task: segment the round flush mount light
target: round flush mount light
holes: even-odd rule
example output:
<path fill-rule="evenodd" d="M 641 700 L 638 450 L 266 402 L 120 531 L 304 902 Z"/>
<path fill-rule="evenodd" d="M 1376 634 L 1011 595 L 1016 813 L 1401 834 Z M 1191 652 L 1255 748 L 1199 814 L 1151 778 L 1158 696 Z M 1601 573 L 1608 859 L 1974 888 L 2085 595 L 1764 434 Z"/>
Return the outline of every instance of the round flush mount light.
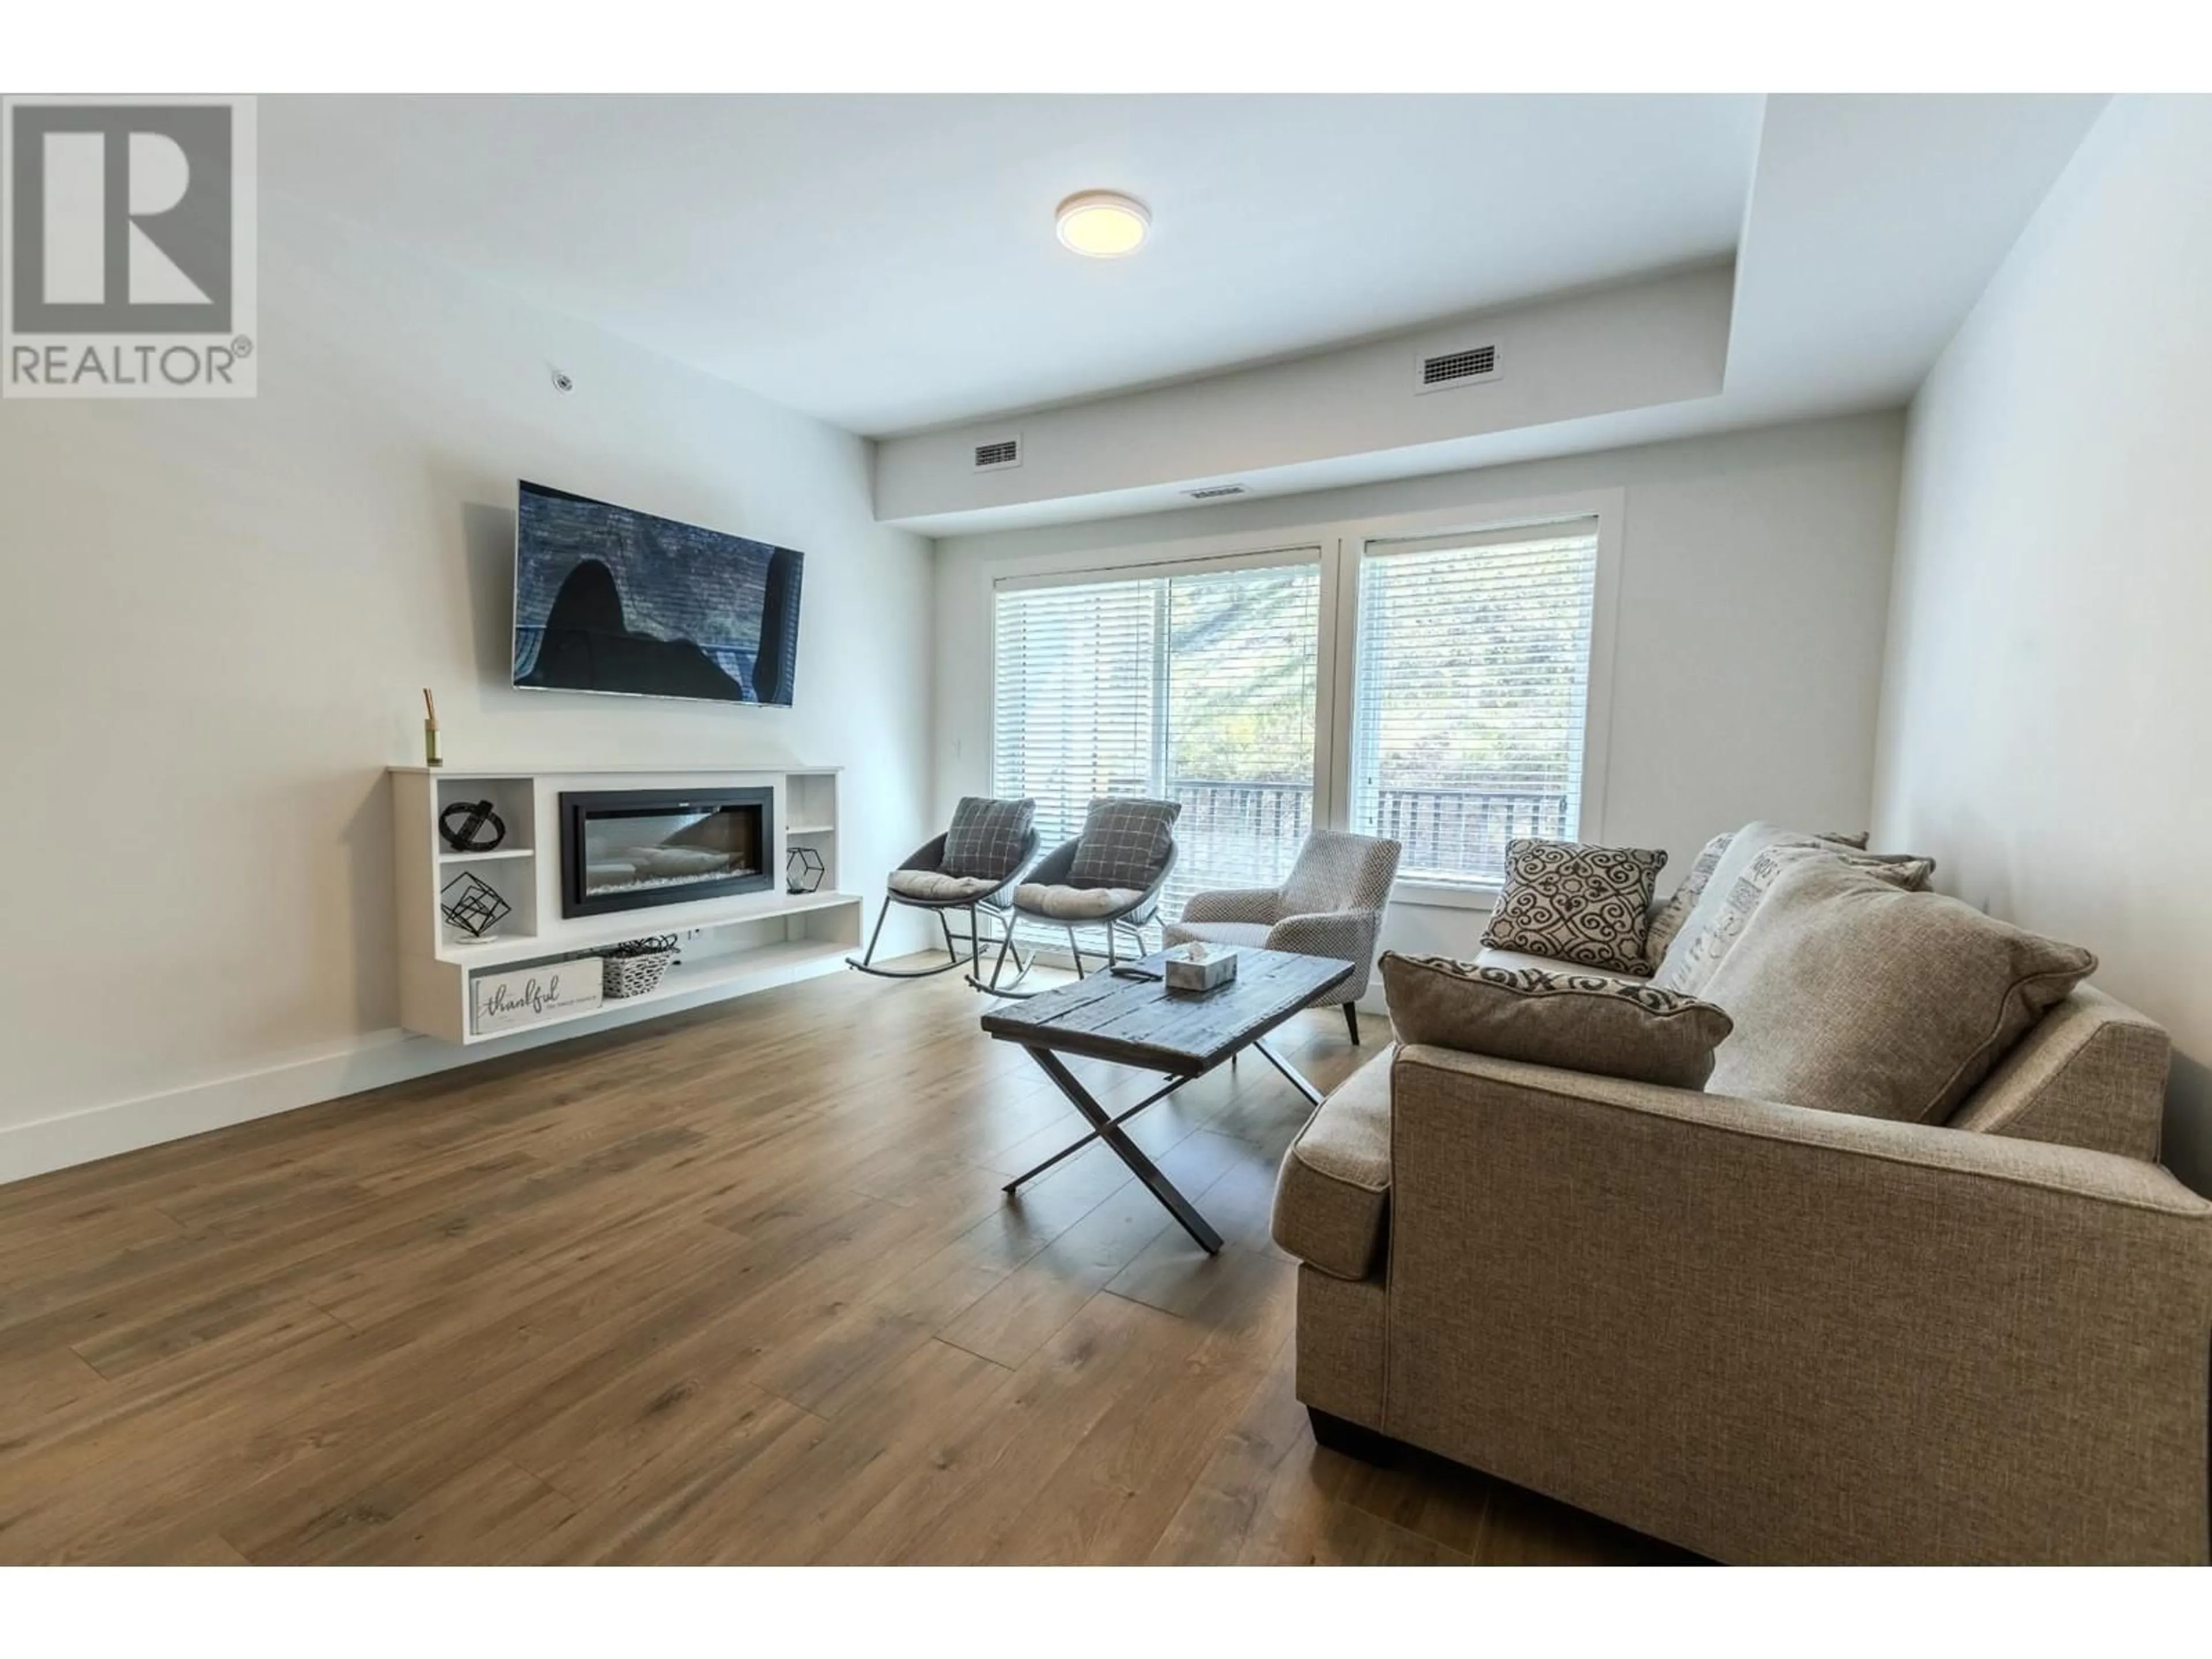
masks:
<path fill-rule="evenodd" d="M 1125 256 L 1136 251 L 1147 238 L 1151 220 L 1149 210 L 1140 201 L 1118 191 L 1085 191 L 1069 197 L 1060 204 L 1055 214 L 1059 241 L 1073 252 L 1090 258 L 1108 258 Z"/>

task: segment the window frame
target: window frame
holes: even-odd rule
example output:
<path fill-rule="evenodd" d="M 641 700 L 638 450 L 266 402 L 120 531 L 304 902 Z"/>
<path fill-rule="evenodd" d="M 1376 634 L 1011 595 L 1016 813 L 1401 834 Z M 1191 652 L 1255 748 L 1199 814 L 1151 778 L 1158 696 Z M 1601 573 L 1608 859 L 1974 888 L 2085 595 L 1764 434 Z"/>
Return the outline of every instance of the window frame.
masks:
<path fill-rule="evenodd" d="M 1595 518 L 1598 540 L 1578 810 L 1578 833 L 1589 841 L 1604 841 L 1618 599 L 1625 541 L 1626 491 L 1610 489 L 1468 502 L 1430 510 L 1291 524 L 1225 534 L 1165 537 L 1147 541 L 987 560 L 979 567 L 986 665 L 981 711 L 982 775 L 988 789 L 994 763 L 998 686 L 996 597 L 1003 589 L 1091 583 L 1199 569 L 1249 568 L 1317 560 L 1321 568 L 1317 646 L 1313 822 L 1319 828 L 1349 829 L 1352 801 L 1352 720 L 1358 657 L 1359 575 L 1368 544 L 1461 535 L 1480 536 Z M 1393 888 L 1393 902 L 1449 908 L 1488 910 L 1498 887 L 1479 880 L 1401 878 Z M 1256 514 L 1270 504 L 1253 501 L 1234 510 Z"/>
<path fill-rule="evenodd" d="M 1409 543 L 1431 544 L 1457 537 L 1496 543 L 1524 531 L 1534 536 L 1554 526 L 1595 521 L 1597 543 L 1584 720 L 1582 772 L 1577 784 L 1577 833 L 1588 842 L 1603 842 L 1623 494 L 1616 490 L 1532 501 L 1478 510 L 1462 508 L 1372 520 L 1342 526 L 1336 574 L 1341 672 L 1334 682 L 1334 722 L 1343 736 L 1328 793 L 1333 806 L 1332 827 L 1350 830 L 1355 793 L 1353 731 L 1361 619 L 1358 600 L 1362 569 L 1370 548 L 1382 548 L 1382 557 Z M 1501 888 L 1492 879 L 1425 875 L 1400 878 L 1394 889 L 1395 898 L 1446 908 L 1489 909 Z"/>

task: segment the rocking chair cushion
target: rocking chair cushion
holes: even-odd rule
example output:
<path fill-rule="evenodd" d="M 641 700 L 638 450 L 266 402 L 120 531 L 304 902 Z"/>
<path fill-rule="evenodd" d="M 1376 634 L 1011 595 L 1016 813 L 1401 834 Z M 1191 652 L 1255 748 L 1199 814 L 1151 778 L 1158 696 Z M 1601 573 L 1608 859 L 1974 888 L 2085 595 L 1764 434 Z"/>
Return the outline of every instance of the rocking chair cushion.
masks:
<path fill-rule="evenodd" d="M 962 877 L 933 871 L 895 870 L 888 877 L 889 890 L 897 896 L 937 903 L 956 903 L 982 898 L 1003 884 L 1005 878 Z"/>
<path fill-rule="evenodd" d="M 1015 908 L 1034 915 L 1060 921 L 1094 921 L 1117 917 L 1136 907 L 1144 896 L 1144 890 L 1112 887 L 1079 888 L 1074 886 L 1024 884 L 1016 890 Z"/>
<path fill-rule="evenodd" d="M 1003 883 L 1017 872 L 1032 825 L 1035 806 L 1034 799 L 1003 800 L 965 796 L 957 804 L 945 838 L 940 868 L 947 877 L 989 878 L 996 884 Z"/>

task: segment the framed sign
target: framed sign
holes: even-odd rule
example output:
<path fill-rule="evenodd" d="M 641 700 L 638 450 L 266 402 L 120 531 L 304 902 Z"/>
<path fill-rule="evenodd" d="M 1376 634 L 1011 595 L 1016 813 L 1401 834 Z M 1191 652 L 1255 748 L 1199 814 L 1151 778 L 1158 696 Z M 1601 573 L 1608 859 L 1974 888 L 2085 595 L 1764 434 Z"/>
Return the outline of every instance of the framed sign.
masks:
<path fill-rule="evenodd" d="M 471 976 L 471 1030 L 478 1036 L 516 1030 L 599 1007 L 603 999 L 604 977 L 602 958 L 594 957 L 507 970 L 482 972 Z"/>

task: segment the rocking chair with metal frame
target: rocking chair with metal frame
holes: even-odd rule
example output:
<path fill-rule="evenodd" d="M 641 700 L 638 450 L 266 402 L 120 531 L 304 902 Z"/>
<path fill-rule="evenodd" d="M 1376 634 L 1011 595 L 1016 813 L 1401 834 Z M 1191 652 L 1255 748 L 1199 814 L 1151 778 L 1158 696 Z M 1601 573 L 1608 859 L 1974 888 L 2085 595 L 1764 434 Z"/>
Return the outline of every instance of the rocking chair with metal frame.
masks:
<path fill-rule="evenodd" d="M 1120 963 L 1126 936 L 1132 960 L 1148 952 L 1142 930 L 1154 921 L 1178 852 L 1170 830 L 1180 805 L 1133 798 L 1109 798 L 1095 802 L 1085 833 L 1054 849 L 1016 887 L 997 958 L 988 981 L 971 970 L 968 982 L 988 994 L 1018 998 L 1035 994 L 1014 990 L 1034 963 L 1034 952 L 1026 962 L 1014 936 L 1017 923 L 1024 920 L 1065 931 L 1079 979 L 1088 974 L 1077 927 L 1099 926 L 1104 928 L 1106 967 L 1110 970 Z M 1095 854 L 1080 867 L 1111 871 L 1106 875 L 1079 875 L 1079 854 L 1089 836 Z M 1118 846 L 1102 866 L 1097 854 L 1102 834 Z M 1010 954 L 1018 969 L 1011 980 L 1002 976 Z"/>
<path fill-rule="evenodd" d="M 901 979 L 928 977 L 965 967 L 971 981 L 979 971 L 982 953 L 988 946 L 1010 945 L 1013 930 L 1008 908 L 1011 891 L 1036 852 L 1039 838 L 1027 815 L 1033 804 L 963 800 L 951 830 L 921 848 L 888 876 L 885 900 L 862 957 L 845 958 L 848 966 L 878 976 Z M 895 904 L 936 914 L 949 960 L 927 968 L 901 969 L 874 966 L 873 958 L 885 920 Z M 988 848 L 984 874 L 952 874 L 945 870 L 947 842 L 969 829 L 963 817 L 973 808 L 1000 809 L 999 822 L 984 831 Z M 1014 951 L 1017 984 L 1033 964 L 1035 954 Z M 965 912 L 967 932 L 957 935 L 949 924 L 954 912 Z M 982 925 L 986 919 L 997 925 L 1000 937 L 986 938 Z M 963 861 L 963 868 L 975 868 L 975 853 L 971 846 Z"/>

